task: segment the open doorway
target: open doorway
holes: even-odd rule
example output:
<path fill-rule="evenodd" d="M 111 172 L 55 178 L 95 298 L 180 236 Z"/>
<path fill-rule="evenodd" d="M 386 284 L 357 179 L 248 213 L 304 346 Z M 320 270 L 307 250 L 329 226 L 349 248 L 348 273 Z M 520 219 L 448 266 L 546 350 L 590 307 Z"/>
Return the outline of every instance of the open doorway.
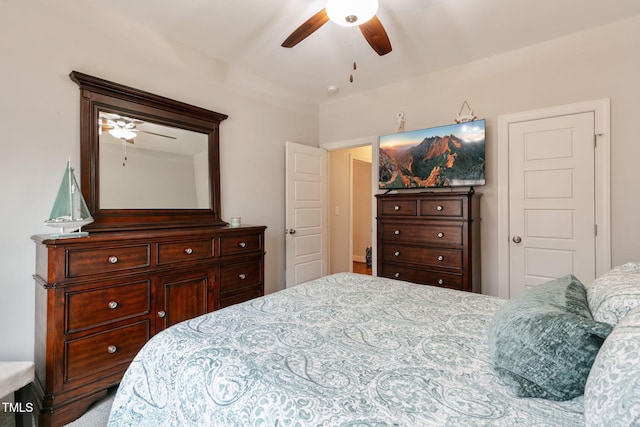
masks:
<path fill-rule="evenodd" d="M 372 274 L 371 263 L 372 257 L 373 235 L 372 212 L 373 207 L 372 180 L 372 145 L 329 151 L 329 210 L 330 214 L 329 247 L 329 267 L 330 273 L 345 272 L 355 272 L 367 274 Z"/>

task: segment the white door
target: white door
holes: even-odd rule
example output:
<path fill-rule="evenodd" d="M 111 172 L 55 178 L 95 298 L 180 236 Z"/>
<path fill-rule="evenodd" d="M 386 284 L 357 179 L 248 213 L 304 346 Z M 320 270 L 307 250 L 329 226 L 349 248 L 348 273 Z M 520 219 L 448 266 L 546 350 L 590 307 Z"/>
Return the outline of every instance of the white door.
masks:
<path fill-rule="evenodd" d="M 286 288 L 327 275 L 327 262 L 328 258 L 327 247 L 328 226 L 327 221 L 327 154 L 326 150 L 290 142 L 286 142 L 286 221 L 285 225 L 286 241 Z"/>
<path fill-rule="evenodd" d="M 594 112 L 580 113 L 514 123 L 509 124 L 508 134 L 509 152 L 509 173 L 510 297 L 514 297 L 529 287 L 572 273 L 586 284 L 595 278 L 596 270 L 595 183 Z"/>

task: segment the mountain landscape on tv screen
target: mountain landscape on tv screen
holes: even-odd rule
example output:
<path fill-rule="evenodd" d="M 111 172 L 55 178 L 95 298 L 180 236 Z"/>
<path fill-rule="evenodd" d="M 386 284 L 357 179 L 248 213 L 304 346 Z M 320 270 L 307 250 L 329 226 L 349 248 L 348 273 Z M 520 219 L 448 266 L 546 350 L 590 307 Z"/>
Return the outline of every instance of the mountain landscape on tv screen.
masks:
<path fill-rule="evenodd" d="M 484 172 L 485 140 L 470 143 L 465 142 L 452 134 L 445 136 L 437 136 L 426 138 L 417 145 L 397 147 L 380 147 L 379 166 L 379 189 L 385 189 L 483 185 L 485 181 Z"/>

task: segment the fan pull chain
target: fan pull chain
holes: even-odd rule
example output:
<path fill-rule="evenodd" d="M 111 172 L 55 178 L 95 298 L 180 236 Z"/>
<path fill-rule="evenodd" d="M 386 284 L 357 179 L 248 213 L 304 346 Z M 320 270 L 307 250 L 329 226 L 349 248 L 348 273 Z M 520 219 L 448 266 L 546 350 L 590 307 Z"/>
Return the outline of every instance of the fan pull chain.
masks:
<path fill-rule="evenodd" d="M 350 44 L 353 56 L 355 57 L 354 39 L 357 33 L 356 28 L 358 27 L 354 27 L 351 32 L 350 40 Z M 357 64 L 355 59 L 354 59 L 352 67 L 353 71 L 351 73 L 349 77 L 349 82 L 353 84 L 354 78 L 354 71 L 357 70 Z"/>
<path fill-rule="evenodd" d="M 122 140 L 123 152 L 123 161 L 122 166 L 125 167 L 126 165 L 127 158 L 126 151 L 126 142 L 123 138 Z"/>

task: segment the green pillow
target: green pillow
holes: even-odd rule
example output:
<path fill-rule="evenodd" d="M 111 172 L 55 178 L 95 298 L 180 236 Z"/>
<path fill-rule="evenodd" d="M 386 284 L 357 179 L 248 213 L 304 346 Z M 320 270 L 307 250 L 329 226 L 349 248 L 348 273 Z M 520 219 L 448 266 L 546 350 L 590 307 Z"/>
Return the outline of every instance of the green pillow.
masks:
<path fill-rule="evenodd" d="M 504 304 L 492 320 L 489 331 L 489 349 L 495 371 L 515 392 L 518 397 L 536 397 L 554 400 L 567 400 L 582 395 L 589 372 L 601 345 L 612 329 L 611 325 L 594 321 L 588 307 L 585 287 L 574 275 L 567 275 L 532 288 Z"/>

